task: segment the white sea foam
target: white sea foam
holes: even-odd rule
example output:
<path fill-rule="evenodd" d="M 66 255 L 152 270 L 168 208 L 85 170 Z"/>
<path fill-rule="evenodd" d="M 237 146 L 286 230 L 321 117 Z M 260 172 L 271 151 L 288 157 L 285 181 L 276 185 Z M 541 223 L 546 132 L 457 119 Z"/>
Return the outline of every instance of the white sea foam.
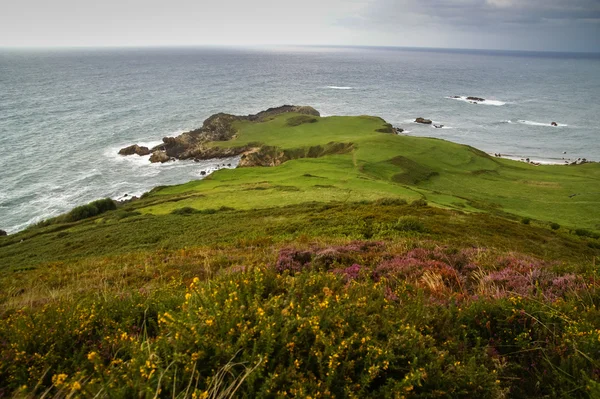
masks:
<path fill-rule="evenodd" d="M 536 126 L 553 127 L 568 127 L 568 125 L 567 124 L 563 124 L 557 123 L 558 126 L 552 126 L 550 122 L 542 123 L 544 122 L 539 122 L 524 120 L 517 120 L 517 124 L 518 123 L 531 126 Z M 509 121 L 509 123 L 514 123 L 511 121 Z"/>
<path fill-rule="evenodd" d="M 440 127 L 436 127 L 435 125 L 441 126 L 440 125 L 439 123 L 432 123 L 434 124 L 430 125 L 432 128 L 437 129 L 454 129 L 454 127 L 443 125 Z"/>
<path fill-rule="evenodd" d="M 566 164 L 564 160 L 548 159 L 538 158 L 533 158 L 529 157 L 529 163 L 533 164 L 548 165 L 566 165 L 567 163 Z M 516 161 L 526 162 L 527 157 L 520 157 L 509 155 L 504 155 L 503 153 L 502 158 L 508 159 Z M 489 155 L 493 155 L 495 154 L 491 154 Z"/>
<path fill-rule="evenodd" d="M 327 86 L 325 87 L 329 89 L 344 90 L 352 90 L 353 88 L 354 87 L 344 86 Z"/>
<path fill-rule="evenodd" d="M 458 97 L 447 97 L 445 98 L 461 101 L 468 103 L 474 104 L 475 103 L 483 105 L 502 106 L 506 105 L 507 103 L 503 101 L 486 99 L 483 101 L 478 101 L 468 100 L 466 96 L 460 96 Z"/>

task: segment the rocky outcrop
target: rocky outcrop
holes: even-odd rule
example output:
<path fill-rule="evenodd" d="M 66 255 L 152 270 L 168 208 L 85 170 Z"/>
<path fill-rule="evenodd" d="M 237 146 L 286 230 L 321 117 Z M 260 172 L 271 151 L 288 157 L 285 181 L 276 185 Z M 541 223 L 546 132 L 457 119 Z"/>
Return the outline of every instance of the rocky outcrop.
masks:
<path fill-rule="evenodd" d="M 119 151 L 119 155 L 123 155 L 126 156 L 136 154 L 140 156 L 143 156 L 148 155 L 152 152 L 146 147 L 135 144 L 124 148 Z"/>
<path fill-rule="evenodd" d="M 207 159 L 219 157 L 226 157 L 238 155 L 248 150 L 248 148 L 239 149 L 224 149 L 207 146 L 209 142 L 230 140 L 235 137 L 236 131 L 233 122 L 240 121 L 260 122 L 269 120 L 280 114 L 292 112 L 309 116 L 320 116 L 319 112 L 312 107 L 302 106 L 285 105 L 280 107 L 270 108 L 259 113 L 245 116 L 239 116 L 223 113 L 215 114 L 205 120 L 202 127 L 182 134 L 176 137 L 163 137 L 163 143 L 151 149 L 152 154 L 150 162 L 165 162 L 171 159 Z M 314 123 L 311 118 L 310 123 Z"/>
<path fill-rule="evenodd" d="M 444 127 L 444 125 L 442 124 L 435 124 L 433 125 L 434 127 L 439 129 Z"/>
<path fill-rule="evenodd" d="M 271 146 L 262 146 L 257 148 L 253 148 L 245 152 L 241 157 L 239 167 L 264 166 L 277 166 L 289 160 L 305 158 L 317 158 L 329 155 L 340 154 L 344 154 L 350 152 L 353 147 L 353 143 L 336 143 L 332 142 L 325 145 L 321 145 L 292 149 L 283 149 Z"/>
<path fill-rule="evenodd" d="M 431 120 L 420 117 L 419 117 L 415 119 L 416 124 L 417 123 L 424 124 L 432 124 L 432 122 Z"/>
<path fill-rule="evenodd" d="M 170 161 L 171 159 L 167 154 L 165 151 L 157 150 L 152 153 L 152 154 L 150 158 L 150 162 L 155 163 L 159 163 L 157 162 L 164 163 Z"/>
<path fill-rule="evenodd" d="M 556 127 L 559 125 L 555 122 L 551 122 L 551 126 Z"/>
<path fill-rule="evenodd" d="M 470 101 L 480 102 L 484 102 L 485 100 L 484 98 L 476 97 L 469 96 L 469 97 L 465 98 Z"/>
<path fill-rule="evenodd" d="M 8 235 L 6 231 L 2 230 L 0 230 L 0 236 L 6 236 Z"/>

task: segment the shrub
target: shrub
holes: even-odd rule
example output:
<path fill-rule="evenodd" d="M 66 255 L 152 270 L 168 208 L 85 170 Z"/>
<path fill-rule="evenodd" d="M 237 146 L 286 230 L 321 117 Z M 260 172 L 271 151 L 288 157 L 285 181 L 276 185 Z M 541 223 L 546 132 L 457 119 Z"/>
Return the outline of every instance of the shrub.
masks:
<path fill-rule="evenodd" d="M 408 202 L 404 199 L 400 198 L 383 198 L 376 200 L 375 204 L 383 206 L 393 206 L 406 205 L 407 203 Z"/>
<path fill-rule="evenodd" d="M 426 207 L 428 204 L 426 200 L 422 198 L 418 199 L 417 199 L 411 202 L 411 206 L 416 207 Z"/>
<path fill-rule="evenodd" d="M 94 201 L 88 204 L 77 207 L 72 210 L 64 216 L 61 221 L 69 222 L 73 222 L 96 216 L 103 213 L 108 211 L 117 209 L 116 204 L 113 200 L 109 198 L 105 198 L 100 200 Z"/>
<path fill-rule="evenodd" d="M 184 208 L 180 208 L 174 209 L 171 213 L 171 214 L 176 215 L 189 215 L 199 213 L 200 211 L 194 208 L 190 207 L 182 207 Z"/>
<path fill-rule="evenodd" d="M 426 230 L 422 222 L 417 218 L 413 216 L 404 216 L 399 218 L 397 222 L 393 226 L 393 228 L 398 231 L 407 231 L 422 232 Z"/>
<path fill-rule="evenodd" d="M 575 234 L 581 237 L 587 237 L 596 239 L 600 238 L 600 236 L 599 234 L 586 229 L 576 229 L 575 232 Z"/>
<path fill-rule="evenodd" d="M 521 221 L 522 224 L 529 225 L 531 221 L 531 219 L 529 218 L 523 218 Z"/>
<path fill-rule="evenodd" d="M 552 230 L 556 230 L 560 229 L 560 225 L 558 223 L 554 223 L 554 222 L 550 224 L 550 226 Z"/>

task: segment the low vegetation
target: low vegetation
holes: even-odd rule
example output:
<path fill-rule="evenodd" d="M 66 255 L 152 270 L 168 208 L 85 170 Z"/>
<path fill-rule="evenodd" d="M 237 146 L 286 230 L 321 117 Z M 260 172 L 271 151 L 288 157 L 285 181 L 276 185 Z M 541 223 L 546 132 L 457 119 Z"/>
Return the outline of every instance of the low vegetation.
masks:
<path fill-rule="evenodd" d="M 376 132 L 384 122 L 374 117 L 316 118 L 317 122 L 288 123 L 294 114 L 258 123 L 238 122 L 236 139 L 218 144 L 228 146 L 262 143 L 289 153 L 309 154 L 312 147 L 344 149 L 290 160 L 278 166 L 222 170 L 201 181 L 155 189 L 141 199 L 117 206 L 110 200 L 98 201 L 19 233 L 0 238 L 0 397 L 223 398 L 336 397 L 592 398 L 600 396 L 600 290 L 598 215 L 593 212 L 600 198 L 591 193 L 569 199 L 567 193 L 581 191 L 599 176 L 597 166 L 539 167 L 491 158 L 473 149 L 445 142 Z"/>

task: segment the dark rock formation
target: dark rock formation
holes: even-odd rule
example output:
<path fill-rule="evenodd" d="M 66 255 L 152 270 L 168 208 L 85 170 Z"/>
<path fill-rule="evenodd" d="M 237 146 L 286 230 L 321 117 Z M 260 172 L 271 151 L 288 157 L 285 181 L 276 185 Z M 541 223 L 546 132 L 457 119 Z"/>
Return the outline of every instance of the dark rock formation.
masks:
<path fill-rule="evenodd" d="M 119 155 L 123 155 L 126 156 L 136 154 L 142 156 L 148 155 L 151 153 L 149 149 L 147 147 L 143 146 L 139 146 L 136 144 L 124 148 L 119 151 Z"/>
<path fill-rule="evenodd" d="M 417 123 L 426 124 L 432 124 L 432 122 L 431 120 L 420 117 L 419 117 L 415 119 L 416 124 Z"/>
<path fill-rule="evenodd" d="M 476 97 L 469 96 L 468 98 L 467 96 L 467 100 L 471 101 L 480 102 L 484 102 L 485 100 L 484 98 Z"/>
<path fill-rule="evenodd" d="M 559 125 L 555 122 L 551 122 L 551 126 L 557 127 Z"/>
<path fill-rule="evenodd" d="M 8 235 L 6 231 L 2 230 L 0 230 L 0 236 L 6 236 Z"/>
<path fill-rule="evenodd" d="M 263 146 L 259 148 L 255 148 L 248 151 L 243 154 L 240 160 L 239 167 L 263 166 L 277 166 L 289 160 L 305 158 L 316 158 L 329 155 L 338 154 L 344 154 L 350 152 L 353 148 L 353 143 L 336 143 L 332 142 L 325 145 L 318 145 L 307 148 L 289 149 L 283 149 L 271 146 Z"/>
<path fill-rule="evenodd" d="M 157 162 L 164 163 L 170 161 L 171 158 L 169 157 L 165 151 L 158 150 L 153 152 L 150 158 L 150 162 L 156 163 Z"/>
<path fill-rule="evenodd" d="M 400 133 L 404 132 L 404 129 L 402 128 L 396 127 L 394 128 L 396 133 L 396 134 L 400 134 Z"/>
<path fill-rule="evenodd" d="M 445 126 L 442 124 L 435 124 L 433 125 L 434 127 L 440 129 L 438 128 L 442 128 Z"/>
<path fill-rule="evenodd" d="M 277 108 L 271 108 L 253 115 L 239 116 L 222 113 L 215 114 L 205 120 L 201 128 L 184 133 L 176 137 L 163 137 L 163 143 L 151 149 L 152 155 L 150 162 L 167 162 L 167 158 L 182 159 L 208 159 L 235 156 L 248 151 L 252 147 L 238 148 L 230 148 L 208 147 L 206 143 L 217 141 L 226 141 L 232 139 L 236 133 L 233 123 L 237 121 L 245 121 L 260 122 L 269 120 L 280 114 L 291 112 L 317 117 L 321 115 L 313 107 L 285 105 Z M 306 123 L 315 123 L 311 121 Z M 164 152 L 165 156 L 160 152 Z"/>
<path fill-rule="evenodd" d="M 462 96 L 453 95 L 455 96 L 451 96 L 451 98 L 456 99 L 460 99 L 461 97 Z"/>

